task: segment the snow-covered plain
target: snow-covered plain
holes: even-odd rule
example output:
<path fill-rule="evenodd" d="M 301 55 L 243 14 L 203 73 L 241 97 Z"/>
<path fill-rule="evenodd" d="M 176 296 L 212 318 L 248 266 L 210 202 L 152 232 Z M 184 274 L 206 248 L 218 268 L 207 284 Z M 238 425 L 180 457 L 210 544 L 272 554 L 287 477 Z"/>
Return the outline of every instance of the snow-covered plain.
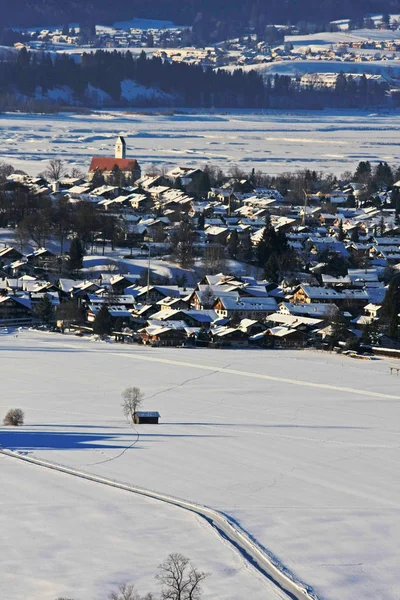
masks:
<path fill-rule="evenodd" d="M 92 155 L 113 156 L 116 135 L 123 134 L 127 138 L 128 156 L 138 158 L 144 172 L 150 164 L 204 166 L 208 161 L 225 169 L 236 163 L 249 171 L 253 168 L 272 174 L 306 168 L 340 173 L 349 169 L 353 171 L 360 160 L 369 160 L 373 163 L 383 160 L 396 164 L 400 161 L 399 133 L 400 123 L 397 113 L 338 111 L 304 111 L 292 112 L 276 111 L 220 113 L 174 114 L 105 111 L 87 115 L 73 114 L 46 115 L 8 114 L 0 115 L 0 158 L 34 175 L 43 170 L 48 160 L 57 157 L 64 159 L 71 166 L 77 166 L 87 171 Z"/>
<path fill-rule="evenodd" d="M 290 43 L 295 47 L 300 46 L 302 47 L 313 46 L 319 47 L 325 50 L 327 46 L 341 44 L 343 45 L 358 41 L 377 41 L 398 40 L 400 37 L 400 33 L 397 31 L 372 29 L 357 29 L 349 31 L 324 32 L 307 35 L 293 35 L 285 36 L 285 42 Z M 360 51 L 357 48 L 357 53 Z"/>
<path fill-rule="evenodd" d="M 26 411 L 26 426 L 20 429 L 0 429 L 0 445 L 95 474 L 201 503 L 229 514 L 300 579 L 313 587 L 319 598 L 349 600 L 399 599 L 400 587 L 398 579 L 400 520 L 398 467 L 399 459 L 400 408 L 399 379 L 389 373 L 390 360 L 361 361 L 309 351 L 231 351 L 156 349 L 91 342 L 55 334 L 25 332 L 0 336 L 0 362 L 2 369 L 2 415 L 9 407 L 20 406 Z M 45 568 L 42 580 L 50 580 L 51 594 L 61 580 L 67 590 L 74 570 L 73 541 L 79 533 L 85 541 L 77 556 L 78 572 L 84 572 L 85 597 L 92 598 L 97 583 L 113 582 L 138 563 L 137 576 L 143 591 L 153 586 L 150 573 L 167 552 L 181 550 L 214 574 L 205 597 L 232 598 L 279 598 L 252 569 L 237 574 L 239 557 L 228 547 L 219 547 L 214 533 L 194 519 L 174 512 L 170 536 L 163 506 L 159 507 L 89 482 L 71 482 L 66 475 L 43 472 L 39 466 L 21 465 L 14 459 L 2 458 L 0 469 L 3 484 L 11 490 L 4 501 L 11 515 L 6 520 L 5 550 L 8 577 L 1 582 L 0 597 L 14 598 L 16 577 L 10 575 L 12 565 L 30 556 L 24 572 L 51 557 L 52 569 Z M 119 393 L 128 385 L 137 385 L 146 393 L 145 410 L 159 410 L 162 417 L 160 426 L 139 426 L 139 436 L 122 420 Z M 37 519 L 46 519 L 40 505 L 48 512 L 49 526 L 35 556 L 31 541 Z M 129 532 L 137 513 L 145 515 L 138 527 L 146 542 L 144 546 L 127 536 L 120 524 L 129 520 Z M 109 551 L 92 574 L 89 567 L 93 548 L 103 553 L 102 539 Z M 71 541 L 66 539 L 65 522 L 71 523 Z M 32 579 L 23 580 L 27 597 Z M 68 568 L 63 579 L 61 575 L 65 555 Z M 14 529 L 12 525 L 19 515 L 23 521 Z M 178 528 L 185 528 L 188 547 Z M 53 599 L 47 590 L 39 598 Z M 114 561 L 113 544 L 119 546 Z M 120 555 L 126 546 L 127 560 Z M 157 511 L 154 521 L 149 511 Z"/>
<path fill-rule="evenodd" d="M 393 77 L 398 78 L 400 75 L 400 60 L 364 62 L 345 62 L 338 60 L 332 60 L 326 61 L 317 59 L 313 60 L 306 59 L 306 60 L 277 61 L 271 63 L 251 64 L 240 68 L 244 71 L 256 71 L 266 79 L 276 74 L 297 77 L 307 73 L 340 73 L 363 74 L 361 73 L 382 75 L 389 78 Z M 228 71 L 235 71 L 238 67 L 234 66 L 224 68 Z"/>
<path fill-rule="evenodd" d="M 133 582 L 140 593 L 157 592 L 159 588 L 154 579 L 159 564 L 174 550 L 191 558 L 194 564 L 213 575 L 203 585 L 206 598 L 216 597 L 227 600 L 243 600 L 246 592 L 256 599 L 280 600 L 285 597 L 261 577 L 203 521 L 182 510 L 95 484 L 30 466 L 0 455 L 1 482 L 6 488 L 0 499 L 0 524 L 2 532 L 2 577 L 0 581 L 0 597 L 5 600 L 53 600 L 61 596 L 78 600 L 106 600 L 110 592 L 123 582 Z"/>

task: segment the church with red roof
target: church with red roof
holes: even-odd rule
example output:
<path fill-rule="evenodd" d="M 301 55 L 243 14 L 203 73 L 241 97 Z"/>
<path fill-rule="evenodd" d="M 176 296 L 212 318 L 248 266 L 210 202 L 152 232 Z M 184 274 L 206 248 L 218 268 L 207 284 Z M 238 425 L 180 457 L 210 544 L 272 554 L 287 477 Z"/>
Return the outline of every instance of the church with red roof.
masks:
<path fill-rule="evenodd" d="M 90 182 L 92 180 L 95 173 L 97 172 L 101 173 L 106 181 L 111 175 L 116 165 L 126 177 L 131 177 L 135 180 L 141 178 L 141 169 L 136 159 L 130 159 L 126 158 L 126 144 L 125 140 L 121 135 L 117 139 L 115 146 L 115 157 L 110 157 L 94 156 L 91 161 L 88 177 Z"/>

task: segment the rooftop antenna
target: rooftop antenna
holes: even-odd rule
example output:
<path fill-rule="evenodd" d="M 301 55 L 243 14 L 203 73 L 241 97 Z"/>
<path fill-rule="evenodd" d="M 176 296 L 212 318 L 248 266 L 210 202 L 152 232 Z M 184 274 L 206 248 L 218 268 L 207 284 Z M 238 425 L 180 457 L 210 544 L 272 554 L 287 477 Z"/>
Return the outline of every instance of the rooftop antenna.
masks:
<path fill-rule="evenodd" d="M 304 202 L 302 220 L 302 226 L 305 226 L 306 222 L 306 213 L 307 203 L 308 199 L 306 191 L 303 188 L 304 198 Z"/>

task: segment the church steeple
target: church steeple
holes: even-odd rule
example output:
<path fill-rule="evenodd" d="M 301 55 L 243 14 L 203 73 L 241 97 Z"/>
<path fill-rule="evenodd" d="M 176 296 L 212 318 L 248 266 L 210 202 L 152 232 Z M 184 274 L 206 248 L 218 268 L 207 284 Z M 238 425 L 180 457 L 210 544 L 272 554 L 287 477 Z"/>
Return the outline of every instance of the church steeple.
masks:
<path fill-rule="evenodd" d="M 126 157 L 126 144 L 125 139 L 121 136 L 120 135 L 117 139 L 115 146 L 115 158 L 118 159 L 125 159 Z"/>

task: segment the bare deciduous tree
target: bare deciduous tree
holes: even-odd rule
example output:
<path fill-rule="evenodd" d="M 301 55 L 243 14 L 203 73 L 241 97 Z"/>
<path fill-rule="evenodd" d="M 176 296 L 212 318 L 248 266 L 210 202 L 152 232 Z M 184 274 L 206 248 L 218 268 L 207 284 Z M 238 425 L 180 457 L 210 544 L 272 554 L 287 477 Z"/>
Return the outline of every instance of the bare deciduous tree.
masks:
<path fill-rule="evenodd" d="M 204 291 L 202 295 L 202 299 L 203 305 L 205 309 L 210 309 L 213 307 L 215 300 L 216 300 L 213 292 L 211 287 L 208 285 Z"/>
<path fill-rule="evenodd" d="M 2 183 L 6 182 L 8 176 L 12 174 L 14 170 L 13 166 L 2 161 L 0 161 L 0 183 Z"/>
<path fill-rule="evenodd" d="M 162 585 L 161 596 L 161 600 L 198 600 L 202 595 L 201 583 L 208 575 L 194 567 L 188 558 L 179 553 L 171 553 L 163 563 L 159 565 L 159 573 L 156 577 L 157 581 Z"/>
<path fill-rule="evenodd" d="M 71 178 L 82 179 L 83 179 L 87 176 L 86 175 L 84 172 L 84 171 L 77 167 L 73 167 L 70 174 Z"/>
<path fill-rule="evenodd" d="M 60 159 L 51 159 L 48 164 L 48 165 L 44 171 L 43 174 L 46 178 L 52 181 L 57 181 L 66 174 L 66 170 L 64 161 Z"/>
<path fill-rule="evenodd" d="M 225 248 L 220 245 L 216 244 L 211 244 L 206 246 L 204 251 L 203 270 L 205 274 L 216 274 L 225 271 L 227 264 L 226 259 Z"/>
<path fill-rule="evenodd" d="M 112 592 L 109 596 L 109 600 L 151 600 L 151 595 L 147 595 L 146 597 L 142 598 L 138 592 L 135 589 L 134 584 L 123 583 L 118 586 L 118 591 Z"/>
<path fill-rule="evenodd" d="M 140 389 L 136 387 L 128 387 L 123 391 L 122 396 L 123 401 L 122 406 L 125 417 L 133 423 L 136 412 L 143 400 L 144 396 Z"/>

